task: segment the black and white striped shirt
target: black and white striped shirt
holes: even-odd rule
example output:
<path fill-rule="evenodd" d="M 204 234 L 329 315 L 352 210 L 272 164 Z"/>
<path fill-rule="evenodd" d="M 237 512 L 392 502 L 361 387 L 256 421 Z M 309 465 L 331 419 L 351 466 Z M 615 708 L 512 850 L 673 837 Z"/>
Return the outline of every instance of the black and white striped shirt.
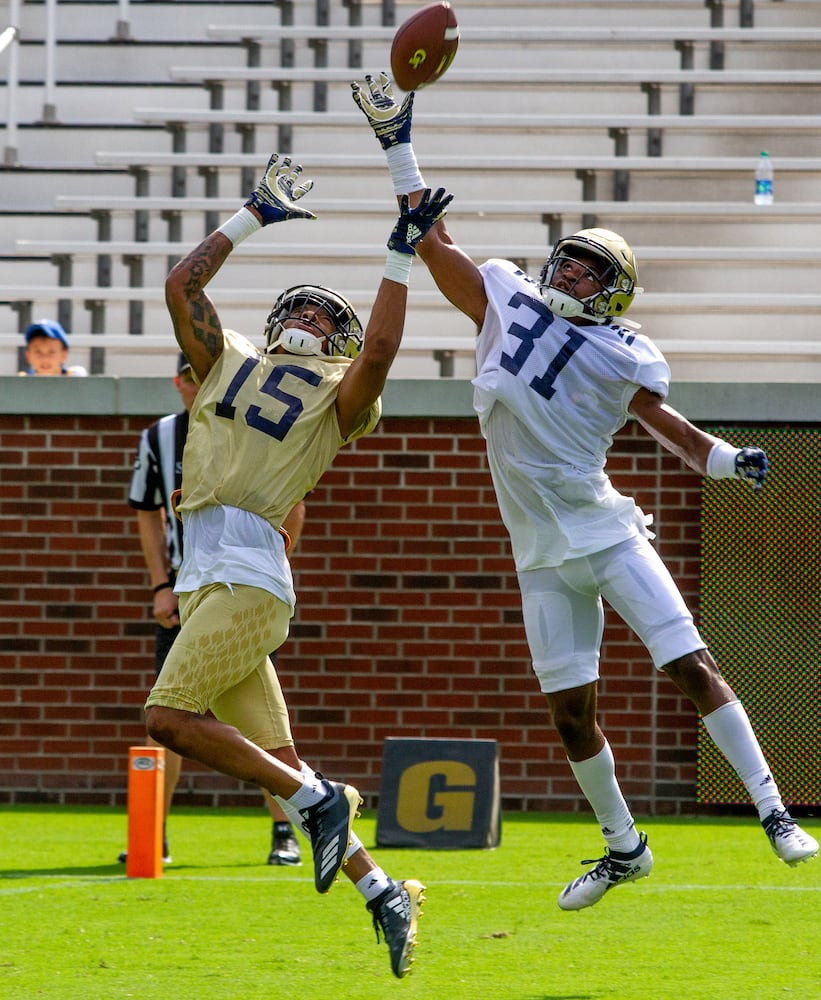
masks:
<path fill-rule="evenodd" d="M 181 488 L 183 451 L 188 430 L 189 416 L 187 410 L 177 414 L 165 416 L 151 425 L 142 432 L 133 468 L 128 500 L 130 507 L 140 510 L 154 511 L 164 508 L 167 516 L 167 542 L 171 568 L 176 573 L 181 563 L 183 547 L 182 524 L 175 515 L 171 503 L 173 491 Z"/>

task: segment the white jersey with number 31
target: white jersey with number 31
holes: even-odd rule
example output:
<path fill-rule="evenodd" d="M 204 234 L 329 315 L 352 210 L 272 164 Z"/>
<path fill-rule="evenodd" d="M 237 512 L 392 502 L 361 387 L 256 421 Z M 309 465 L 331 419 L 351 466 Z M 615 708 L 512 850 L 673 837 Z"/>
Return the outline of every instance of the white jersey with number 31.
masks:
<path fill-rule="evenodd" d="M 510 533 L 517 570 L 535 569 L 599 551 L 637 534 L 647 534 L 644 516 L 632 499 L 617 493 L 603 470 L 614 433 L 628 421 L 631 398 L 641 386 L 665 398 L 671 375 L 666 361 L 650 339 L 617 325 L 577 326 L 551 313 L 539 295 L 536 283 L 510 261 L 493 259 L 480 267 L 489 304 L 477 344 L 477 376 L 474 380 L 474 404 L 487 445 L 489 462 L 502 517 Z"/>

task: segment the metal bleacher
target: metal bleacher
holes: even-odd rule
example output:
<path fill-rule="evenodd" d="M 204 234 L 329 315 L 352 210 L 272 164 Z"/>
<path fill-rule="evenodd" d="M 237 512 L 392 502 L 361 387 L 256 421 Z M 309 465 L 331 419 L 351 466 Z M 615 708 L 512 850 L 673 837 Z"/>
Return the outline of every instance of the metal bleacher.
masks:
<path fill-rule="evenodd" d="M 455 192 L 448 225 L 455 238 L 476 260 L 505 255 L 537 274 L 552 241 L 561 233 L 596 224 L 622 231 L 637 250 L 644 293 L 629 314 L 665 349 L 679 381 L 810 381 L 821 376 L 818 221 L 821 216 L 819 12 L 803 0 L 660 0 L 492 3 L 462 0 L 457 5 L 462 34 L 457 61 L 442 81 L 416 95 L 413 139 L 426 180 Z M 209 288 L 225 325 L 255 337 L 279 288 L 310 280 L 337 287 L 354 300 L 364 321 L 381 272 L 382 248 L 396 212 L 382 153 L 350 98 L 349 80 L 385 68 L 392 31 L 419 3 L 357 0 L 281 0 L 277 3 L 131 2 L 123 21 L 121 3 L 59 3 L 54 109 L 43 106 L 44 3 L 22 4 L 19 145 L 3 166 L 0 304 L 0 375 L 16 372 L 21 329 L 34 317 L 56 315 L 73 337 L 72 359 L 102 374 L 163 375 L 174 343 L 161 289 L 168 266 L 241 204 L 274 149 L 292 155 L 316 182 L 306 201 L 319 219 L 273 227 L 241 246 Z M 419 261 L 414 267 L 404 343 L 392 373 L 397 377 L 471 376 L 473 326 L 443 300 Z M 769 150 L 776 169 L 776 203 L 753 206 L 753 172 L 760 149 Z"/>

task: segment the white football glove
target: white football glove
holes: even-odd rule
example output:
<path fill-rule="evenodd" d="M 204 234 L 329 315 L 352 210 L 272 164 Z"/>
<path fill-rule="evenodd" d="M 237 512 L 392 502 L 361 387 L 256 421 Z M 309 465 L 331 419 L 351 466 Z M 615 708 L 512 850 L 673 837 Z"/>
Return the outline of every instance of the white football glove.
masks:
<path fill-rule="evenodd" d="M 414 92 L 408 93 L 402 104 L 398 105 L 393 96 L 392 86 L 387 74 L 381 71 L 377 82 L 371 74 L 365 74 L 366 93 L 357 81 L 351 83 L 354 101 L 363 112 L 381 145 L 386 150 L 401 144 L 409 144 L 411 140 L 412 112 Z"/>

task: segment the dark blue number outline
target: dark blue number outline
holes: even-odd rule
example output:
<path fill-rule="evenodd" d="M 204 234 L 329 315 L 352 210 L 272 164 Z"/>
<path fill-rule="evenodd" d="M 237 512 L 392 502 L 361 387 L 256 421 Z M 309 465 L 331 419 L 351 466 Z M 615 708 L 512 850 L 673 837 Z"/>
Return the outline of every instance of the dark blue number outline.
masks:
<path fill-rule="evenodd" d="M 287 408 L 280 418 L 274 421 L 262 415 L 261 406 L 250 404 L 245 413 L 246 424 L 277 440 L 282 441 L 305 408 L 301 399 L 280 389 L 280 384 L 285 375 L 290 374 L 312 386 L 318 386 L 322 380 L 322 376 L 308 369 L 293 365 L 285 364 L 275 367 L 261 387 L 259 391 L 285 404 Z M 232 380 L 222 400 L 216 403 L 216 415 L 232 421 L 236 416 L 236 408 L 233 403 L 241 387 L 247 380 L 258 363 L 254 358 L 247 358 Z"/>
<path fill-rule="evenodd" d="M 513 375 L 517 375 L 534 349 L 535 343 L 545 332 L 556 318 L 544 304 L 533 296 L 521 291 L 515 293 L 508 302 L 508 306 L 517 309 L 524 305 L 536 313 L 536 319 L 530 328 L 515 322 L 510 325 L 507 332 L 522 341 L 513 356 L 502 352 L 500 365 Z M 588 340 L 579 330 L 572 328 L 566 331 L 567 340 L 553 358 L 542 376 L 534 376 L 528 386 L 547 400 L 551 399 L 556 391 L 554 384 L 560 373 L 578 349 Z"/>

